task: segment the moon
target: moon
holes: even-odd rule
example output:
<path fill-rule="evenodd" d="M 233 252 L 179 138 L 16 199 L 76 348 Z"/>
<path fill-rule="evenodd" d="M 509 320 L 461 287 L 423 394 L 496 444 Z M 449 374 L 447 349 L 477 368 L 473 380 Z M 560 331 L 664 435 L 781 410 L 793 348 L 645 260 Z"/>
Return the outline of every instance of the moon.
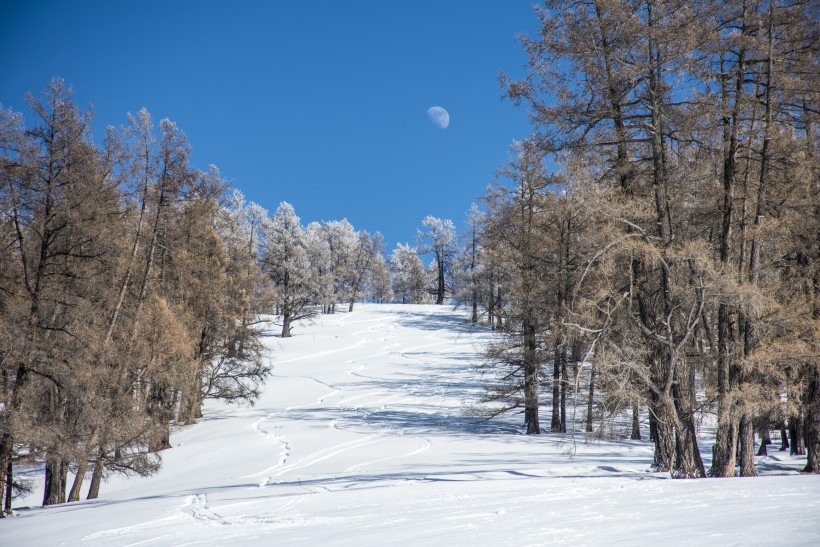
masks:
<path fill-rule="evenodd" d="M 450 119 L 448 112 L 443 107 L 437 106 L 432 106 L 427 110 L 427 114 L 431 122 L 437 127 L 441 129 L 445 129 L 448 127 Z"/>

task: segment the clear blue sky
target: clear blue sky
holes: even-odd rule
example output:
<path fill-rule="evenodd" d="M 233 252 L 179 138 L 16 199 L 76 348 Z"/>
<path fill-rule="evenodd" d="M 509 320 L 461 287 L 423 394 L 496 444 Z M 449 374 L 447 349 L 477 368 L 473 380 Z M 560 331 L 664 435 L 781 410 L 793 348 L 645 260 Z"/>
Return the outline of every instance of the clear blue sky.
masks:
<path fill-rule="evenodd" d="M 127 113 L 146 107 L 157 121 L 167 116 L 185 131 L 193 147 L 192 165 L 204 169 L 212 162 L 249 198 L 273 212 L 281 200 L 291 202 L 304 222 L 348 218 L 356 228 L 382 232 L 390 248 L 400 241 L 412 241 L 425 214 L 451 218 L 461 230 L 466 212 L 507 158 L 510 143 L 529 134 L 526 112 L 499 97 L 498 70 L 519 76 L 526 59 L 515 35 L 537 32 L 537 19 L 531 9 L 534 0 L 416 1 L 215 1 L 159 2 L 0 0 L 0 104 L 25 113 L 24 96 L 29 91 L 38 94 L 53 76 L 60 76 L 75 89 L 75 99 L 82 108 L 93 104 L 98 135 L 106 125 L 124 125 Z M 430 122 L 425 111 L 436 104 L 450 113 L 450 127 L 441 130 Z"/>

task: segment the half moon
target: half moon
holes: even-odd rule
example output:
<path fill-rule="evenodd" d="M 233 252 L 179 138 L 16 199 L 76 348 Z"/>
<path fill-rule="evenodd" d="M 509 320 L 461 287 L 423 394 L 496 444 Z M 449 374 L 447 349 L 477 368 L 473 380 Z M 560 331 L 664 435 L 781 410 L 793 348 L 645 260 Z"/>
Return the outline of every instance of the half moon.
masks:
<path fill-rule="evenodd" d="M 428 109 L 427 112 L 428 117 L 433 124 L 437 127 L 441 129 L 445 129 L 448 127 L 450 119 L 447 111 L 443 108 L 439 106 L 433 106 Z"/>

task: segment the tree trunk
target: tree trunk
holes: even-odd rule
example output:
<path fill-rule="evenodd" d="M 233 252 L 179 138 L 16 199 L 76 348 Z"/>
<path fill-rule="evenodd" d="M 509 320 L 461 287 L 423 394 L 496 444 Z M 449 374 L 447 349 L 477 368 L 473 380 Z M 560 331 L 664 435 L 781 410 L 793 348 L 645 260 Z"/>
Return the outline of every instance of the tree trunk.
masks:
<path fill-rule="evenodd" d="M 556 338 L 553 359 L 552 397 L 551 432 L 561 432 L 560 395 L 561 366 L 560 359 L 560 344 Z"/>
<path fill-rule="evenodd" d="M 179 420 L 185 425 L 190 425 L 194 424 L 196 420 L 202 416 L 202 385 L 203 381 L 202 377 L 203 365 L 202 361 L 203 355 L 202 353 L 205 336 L 204 331 L 201 337 L 200 351 L 198 356 L 192 360 L 190 366 L 194 369 L 189 372 L 190 376 L 183 389 L 179 406 Z"/>
<path fill-rule="evenodd" d="M 172 448 L 170 441 L 170 423 L 165 421 L 162 425 L 159 435 L 157 436 L 153 445 L 149 447 L 149 451 L 156 452 L 167 449 Z"/>
<path fill-rule="evenodd" d="M 502 331 L 503 329 L 503 310 L 501 307 L 502 289 L 500 285 L 497 288 L 496 313 L 496 328 L 493 330 Z"/>
<path fill-rule="evenodd" d="M 101 448 L 94 465 L 94 469 L 92 473 L 92 477 L 86 500 L 96 499 L 99 497 L 100 487 L 103 476 L 103 473 L 105 465 L 105 454 L 102 448 Z"/>
<path fill-rule="evenodd" d="M 88 467 L 88 459 L 83 459 L 78 465 L 77 471 L 68 497 L 68 502 L 72 502 L 79 501 L 81 493 L 81 489 Z"/>
<path fill-rule="evenodd" d="M 477 291 L 473 290 L 472 293 L 472 306 L 471 323 L 476 324 L 478 321 L 478 300 Z"/>
<path fill-rule="evenodd" d="M 445 266 L 444 261 L 444 257 L 437 252 L 437 262 L 438 268 L 437 283 L 436 304 L 439 305 L 443 304 L 445 294 L 445 281 L 444 270 Z"/>
<path fill-rule="evenodd" d="M 595 379 L 596 372 L 595 369 L 594 360 L 591 364 L 588 396 L 587 405 L 586 428 L 587 433 L 593 433 L 593 417 L 594 401 Z"/>
<path fill-rule="evenodd" d="M 639 415 L 640 407 L 638 403 L 633 403 L 632 416 L 632 425 L 630 439 L 633 440 L 641 440 L 640 419 Z"/>
<path fill-rule="evenodd" d="M 615 129 L 615 136 L 617 144 L 617 150 L 616 169 L 622 191 L 628 195 L 632 193 L 632 177 L 629 165 L 627 146 L 627 137 L 622 105 L 623 97 L 618 88 L 612 64 L 612 54 L 609 36 L 599 1 L 595 0 L 594 4 L 597 18 L 606 75 L 609 102 L 612 110 L 611 119 Z"/>
<path fill-rule="evenodd" d="M 802 411 L 799 411 L 797 416 L 789 416 L 788 423 L 790 442 L 790 455 L 806 455 L 803 420 Z"/>
<path fill-rule="evenodd" d="M 780 451 L 784 451 L 789 448 L 788 431 L 785 420 L 780 423 L 781 445 L 779 449 Z"/>
<path fill-rule="evenodd" d="M 752 419 L 748 415 L 744 415 L 741 419 L 740 423 L 739 436 L 740 445 L 739 454 L 740 476 L 747 477 L 758 476 L 755 468 L 754 433 L 754 428 Z"/>
<path fill-rule="evenodd" d="M 0 499 L 8 496 L 11 490 L 11 481 L 10 481 L 12 466 L 11 456 L 13 443 L 12 442 L 12 437 L 10 433 L 4 433 L 0 438 L 0 482 Z M 5 511 L 0 511 L 0 518 L 5 517 Z"/>
<path fill-rule="evenodd" d="M 673 475 L 677 478 L 701 478 L 706 477 L 706 471 L 698 448 L 695 425 L 690 415 L 683 418 L 683 427 L 676 429 L 675 442 L 676 457 L 675 460 L 675 467 Z"/>
<path fill-rule="evenodd" d="M 765 213 L 765 204 L 770 158 L 769 150 L 773 123 L 772 111 L 773 61 L 773 29 L 774 3 L 770 2 L 769 6 L 767 58 L 765 68 L 764 104 L 765 112 L 760 162 L 759 181 L 753 226 L 757 229 L 763 220 Z M 740 476 L 757 476 L 754 464 L 754 427 L 748 410 L 744 410 L 741 419 L 739 435 L 740 443 Z M 749 284 L 756 285 L 759 277 L 758 267 L 760 256 L 760 235 L 755 231 L 750 243 L 748 278 Z M 746 313 L 744 319 L 743 341 L 745 358 L 750 358 L 756 350 L 757 343 L 754 323 L 750 313 Z M 750 379 L 745 377 L 741 381 L 747 381 Z"/>
<path fill-rule="evenodd" d="M 680 423 L 676 427 L 676 448 L 675 475 L 679 478 L 705 478 L 706 473 L 699 449 L 694 417 L 695 390 L 694 379 L 694 368 L 684 360 L 677 367 L 677 381 L 673 386 L 673 391 L 675 403 L 675 409 Z"/>
<path fill-rule="evenodd" d="M 525 318 L 523 326 L 524 349 L 525 399 L 525 419 L 527 430 L 527 434 L 540 434 L 539 408 L 538 391 L 538 366 L 536 352 L 537 347 L 536 334 L 536 327 L 533 321 L 529 318 Z"/>
<path fill-rule="evenodd" d="M 495 330 L 495 285 L 494 274 L 489 275 L 488 307 L 488 319 L 489 325 L 494 332 Z"/>
<path fill-rule="evenodd" d="M 3 501 L 3 507 L 0 511 L 0 518 L 3 518 L 7 514 L 12 514 L 12 501 L 13 479 L 13 463 L 10 459 L 6 469 L 5 492 L 5 497 L 0 497 Z"/>
<path fill-rule="evenodd" d="M 48 454 L 46 461 L 43 506 L 65 503 L 66 499 L 67 468 L 68 468 L 67 462 L 57 455 Z"/>
<path fill-rule="evenodd" d="M 282 317 L 283 317 L 283 324 L 281 336 L 283 338 L 287 337 L 291 337 L 291 317 L 289 313 L 285 312 Z"/>
<path fill-rule="evenodd" d="M 653 466 L 654 471 L 659 472 L 663 471 L 670 472 L 675 468 L 675 441 L 674 428 L 672 424 L 672 419 L 660 398 L 653 395 L 653 400 L 652 411 L 655 416 L 655 430 Z"/>
<path fill-rule="evenodd" d="M 820 473 L 820 365 L 816 364 L 806 365 L 808 378 L 804 395 L 804 435 L 807 458 L 807 463 L 803 471 L 807 473 Z"/>
<path fill-rule="evenodd" d="M 759 429 L 760 441 L 760 445 L 756 455 L 759 456 L 767 456 L 767 445 L 772 444 L 767 424 L 762 424 Z"/>
<path fill-rule="evenodd" d="M 733 477 L 736 460 L 737 432 L 737 422 L 734 418 L 735 412 L 730 401 L 730 394 L 738 385 L 738 372 L 732 362 L 729 304 L 721 300 L 718 311 L 718 354 L 717 371 L 718 393 L 718 420 L 710 476 L 719 477 Z M 728 266 L 731 260 L 731 234 L 734 199 L 734 185 L 737 169 L 738 133 L 741 101 L 745 74 L 745 50 L 741 47 L 738 53 L 734 73 L 734 103 L 729 116 L 729 82 L 727 77 L 721 77 L 723 124 L 723 165 L 722 174 L 723 190 L 722 221 L 720 247 L 721 265 Z M 745 34 L 746 9 L 744 4 L 741 19 L 741 34 Z"/>
<path fill-rule="evenodd" d="M 560 432 L 566 433 L 567 429 L 567 416 L 566 407 L 567 393 L 569 385 L 568 377 L 567 362 L 566 348 L 562 348 L 561 353 L 561 380 L 560 403 Z"/>

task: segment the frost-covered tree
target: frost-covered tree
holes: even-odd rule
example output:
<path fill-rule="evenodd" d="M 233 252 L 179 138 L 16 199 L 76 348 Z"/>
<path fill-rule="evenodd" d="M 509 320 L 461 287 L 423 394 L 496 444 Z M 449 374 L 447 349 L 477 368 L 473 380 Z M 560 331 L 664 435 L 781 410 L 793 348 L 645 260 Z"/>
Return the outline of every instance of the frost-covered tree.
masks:
<path fill-rule="evenodd" d="M 408 244 L 399 243 L 390 255 L 390 264 L 393 282 L 393 291 L 396 301 L 402 303 L 423 303 L 426 295 L 427 274 L 417 251 Z"/>
<path fill-rule="evenodd" d="M 481 274 L 483 267 L 481 256 L 480 232 L 484 215 L 474 203 L 470 210 L 467 222 L 467 231 L 460 245 L 460 249 L 453 270 L 453 291 L 456 301 L 460 304 L 467 305 L 471 312 L 471 323 L 477 323 L 479 319 L 479 307 L 482 293 Z"/>
<path fill-rule="evenodd" d="M 423 229 L 418 230 L 418 237 L 422 244 L 421 252 L 434 254 L 436 274 L 434 287 L 432 291 L 435 296 L 436 304 L 443 304 L 445 295 L 451 289 L 451 268 L 455 253 L 456 234 L 453 222 L 448 219 L 441 219 L 428 215 L 422 222 Z"/>
<path fill-rule="evenodd" d="M 276 304 L 282 320 L 282 337 L 290 337 L 293 321 L 314 317 L 316 312 L 314 307 L 319 291 L 315 269 L 311 263 L 306 243 L 306 234 L 292 205 L 286 202 L 281 202 L 273 217 L 266 225 L 261 258 L 263 269 L 273 281 L 276 293 Z"/>
<path fill-rule="evenodd" d="M 328 313 L 335 313 L 335 304 L 340 301 L 347 301 L 350 290 L 349 282 L 351 275 L 351 264 L 357 243 L 357 234 L 351 223 L 345 219 L 321 223 L 321 229 L 328 251 L 326 267 L 332 279 L 333 291 L 332 297 L 329 303 Z"/>
<path fill-rule="evenodd" d="M 389 267 L 382 253 L 377 251 L 374 255 L 366 288 L 366 294 L 369 299 L 379 303 L 383 303 L 392 301 L 394 297 Z"/>
<path fill-rule="evenodd" d="M 370 268 L 376 254 L 381 252 L 381 237 L 379 233 L 372 237 L 365 231 L 357 232 L 347 218 L 340 221 L 332 221 L 321 223 L 313 223 L 308 227 L 309 247 L 313 249 L 311 256 L 320 278 L 323 309 L 324 313 L 334 313 L 337 302 L 347 302 L 351 312 L 355 302 L 361 298 L 370 273 Z"/>
<path fill-rule="evenodd" d="M 348 311 L 353 312 L 354 303 L 359 300 L 364 292 L 367 281 L 371 274 L 375 256 L 380 254 L 383 246 L 381 234 L 377 232 L 372 238 L 366 230 L 356 233 L 356 243 L 351 250 L 346 277 L 347 294 L 349 305 Z"/>
<path fill-rule="evenodd" d="M 306 229 L 306 248 L 316 276 L 317 300 L 321 304 L 323 313 L 332 313 L 337 297 L 337 279 L 334 273 L 336 269 L 328 235 L 327 224 L 312 221 Z"/>

